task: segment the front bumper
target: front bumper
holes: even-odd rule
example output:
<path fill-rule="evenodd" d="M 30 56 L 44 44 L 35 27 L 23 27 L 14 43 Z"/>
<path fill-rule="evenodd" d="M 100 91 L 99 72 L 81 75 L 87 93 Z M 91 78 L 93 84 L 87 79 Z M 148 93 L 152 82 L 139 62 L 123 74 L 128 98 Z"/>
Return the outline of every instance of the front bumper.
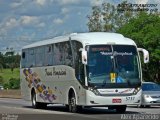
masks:
<path fill-rule="evenodd" d="M 139 91 L 136 95 L 128 96 L 122 96 L 124 95 L 120 96 L 100 96 L 96 95 L 92 92 L 88 90 L 86 92 L 86 106 L 106 106 L 121 105 L 139 105 L 141 101 L 141 91 Z"/>
<path fill-rule="evenodd" d="M 160 98 L 157 99 L 153 98 L 149 97 L 151 98 L 143 98 L 143 100 L 141 104 L 144 105 L 160 105 Z"/>

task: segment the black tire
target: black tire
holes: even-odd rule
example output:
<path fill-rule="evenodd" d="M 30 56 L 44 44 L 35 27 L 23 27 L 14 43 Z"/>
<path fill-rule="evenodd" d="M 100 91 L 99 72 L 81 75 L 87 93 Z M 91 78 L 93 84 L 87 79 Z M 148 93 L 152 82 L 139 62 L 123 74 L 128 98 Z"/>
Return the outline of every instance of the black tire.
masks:
<path fill-rule="evenodd" d="M 37 109 L 41 108 L 42 109 L 47 107 L 47 104 L 45 103 L 37 102 L 36 97 L 36 93 L 33 91 L 31 95 L 32 107 L 36 109 Z"/>
<path fill-rule="evenodd" d="M 76 103 L 76 98 L 74 92 L 69 98 L 69 103 L 67 107 L 68 107 L 69 112 L 75 113 L 83 111 L 82 110 L 82 106 L 77 106 Z"/>
<path fill-rule="evenodd" d="M 138 108 L 144 108 L 145 106 L 141 104 L 142 105 L 138 105 Z"/>
<path fill-rule="evenodd" d="M 149 105 L 145 105 L 145 108 L 150 108 L 152 106 Z"/>
<path fill-rule="evenodd" d="M 116 109 L 116 113 L 125 113 L 126 111 L 126 107 L 128 106 L 124 105 L 119 105 L 121 106 L 116 106 L 115 109 Z"/>
<path fill-rule="evenodd" d="M 148 105 L 140 105 L 141 108 L 150 108 L 152 106 Z"/>

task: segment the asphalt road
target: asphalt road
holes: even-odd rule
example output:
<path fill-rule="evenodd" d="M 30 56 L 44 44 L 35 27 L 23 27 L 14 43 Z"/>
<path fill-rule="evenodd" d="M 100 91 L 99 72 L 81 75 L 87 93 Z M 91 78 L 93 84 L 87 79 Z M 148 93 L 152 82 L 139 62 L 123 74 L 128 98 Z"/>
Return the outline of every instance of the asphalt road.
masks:
<path fill-rule="evenodd" d="M 84 108 L 82 112 L 80 113 L 71 113 L 67 112 L 67 109 L 62 105 L 48 105 L 47 109 L 33 109 L 31 106 L 31 102 L 28 102 L 21 99 L 16 99 L 0 98 L 0 120 L 145 120 L 149 119 L 160 120 L 160 106 L 156 106 L 149 108 L 138 108 L 135 106 L 128 106 L 125 114 L 117 114 L 113 111 L 111 111 L 104 107 L 102 108 Z"/>

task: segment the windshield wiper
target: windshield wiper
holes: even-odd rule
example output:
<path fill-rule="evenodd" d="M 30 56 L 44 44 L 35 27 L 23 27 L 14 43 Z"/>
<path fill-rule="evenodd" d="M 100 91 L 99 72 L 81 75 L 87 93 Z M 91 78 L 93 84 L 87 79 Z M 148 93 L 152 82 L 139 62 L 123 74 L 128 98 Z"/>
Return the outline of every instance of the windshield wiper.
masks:
<path fill-rule="evenodd" d="M 102 87 L 106 86 L 107 83 L 105 79 L 104 78 L 102 85 Z"/>
<path fill-rule="evenodd" d="M 126 79 L 128 86 L 131 86 L 131 83 L 129 79 Z"/>
<path fill-rule="evenodd" d="M 141 82 L 139 81 L 140 82 L 136 82 L 130 83 L 132 82 L 128 79 L 126 79 L 127 81 L 128 86 L 133 87 L 137 87 L 141 86 Z"/>

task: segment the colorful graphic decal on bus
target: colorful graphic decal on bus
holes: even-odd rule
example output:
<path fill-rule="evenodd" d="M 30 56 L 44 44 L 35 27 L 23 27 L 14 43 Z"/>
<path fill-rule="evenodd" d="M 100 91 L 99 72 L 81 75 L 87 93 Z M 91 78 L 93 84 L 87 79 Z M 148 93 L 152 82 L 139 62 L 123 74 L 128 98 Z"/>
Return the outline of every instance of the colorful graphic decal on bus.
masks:
<path fill-rule="evenodd" d="M 36 88 L 36 92 L 44 101 L 49 100 L 47 101 L 51 102 L 56 99 L 56 97 L 53 93 L 53 89 L 52 91 L 49 87 L 47 87 L 43 84 L 38 76 L 39 75 L 35 72 L 31 72 L 33 71 L 29 68 L 30 69 L 24 69 L 23 72 L 26 78 L 27 83 L 28 81 L 28 86 L 30 89 L 32 85 L 33 86 Z"/>

